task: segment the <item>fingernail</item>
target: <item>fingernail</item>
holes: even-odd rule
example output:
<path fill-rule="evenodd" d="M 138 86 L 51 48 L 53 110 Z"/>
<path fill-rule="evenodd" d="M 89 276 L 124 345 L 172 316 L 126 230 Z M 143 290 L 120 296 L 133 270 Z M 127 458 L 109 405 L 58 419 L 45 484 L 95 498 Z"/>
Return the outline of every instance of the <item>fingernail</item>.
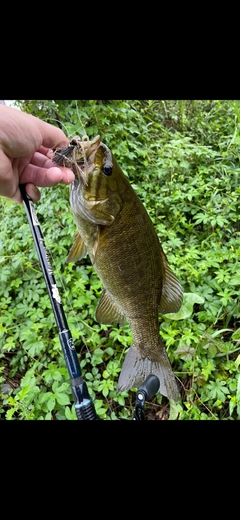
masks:
<path fill-rule="evenodd" d="M 34 185 L 30 185 L 32 186 L 26 187 L 27 194 L 32 198 L 33 202 L 38 202 L 40 200 L 41 194 L 37 187 Z"/>

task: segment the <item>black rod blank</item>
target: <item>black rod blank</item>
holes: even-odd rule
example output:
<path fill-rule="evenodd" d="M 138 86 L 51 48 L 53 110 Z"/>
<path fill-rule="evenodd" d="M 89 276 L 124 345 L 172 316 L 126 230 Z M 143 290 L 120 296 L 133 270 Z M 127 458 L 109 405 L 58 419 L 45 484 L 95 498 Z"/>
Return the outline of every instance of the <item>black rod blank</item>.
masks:
<path fill-rule="evenodd" d="M 95 409 L 88 391 L 87 386 L 82 377 L 80 365 L 77 356 L 72 336 L 68 326 L 58 289 L 46 249 L 43 237 L 33 203 L 31 199 L 27 194 L 25 189 L 25 185 L 21 184 L 20 188 L 28 220 L 43 273 L 49 295 L 57 326 L 62 350 L 71 380 L 76 413 L 78 420 L 94 420 L 99 418 L 96 414 Z"/>

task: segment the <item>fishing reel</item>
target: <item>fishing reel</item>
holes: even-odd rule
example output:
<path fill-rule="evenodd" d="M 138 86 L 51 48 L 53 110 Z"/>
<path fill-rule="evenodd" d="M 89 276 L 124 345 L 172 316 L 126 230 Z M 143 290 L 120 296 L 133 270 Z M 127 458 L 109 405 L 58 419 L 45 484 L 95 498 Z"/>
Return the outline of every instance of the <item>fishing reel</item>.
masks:
<path fill-rule="evenodd" d="M 153 374 L 149 374 L 146 379 L 139 387 L 137 391 L 135 407 L 133 416 L 133 420 L 145 420 L 145 413 L 144 409 L 145 401 L 149 401 L 158 391 L 160 386 L 160 382 L 158 377 Z M 128 420 L 126 419 L 119 419 L 122 420 Z"/>
<path fill-rule="evenodd" d="M 74 397 L 75 405 L 76 412 L 78 420 L 98 420 L 100 419 L 97 415 L 93 404 L 89 396 L 86 384 L 81 377 L 79 380 L 81 379 L 81 385 L 73 385 L 72 388 Z M 145 420 L 145 413 L 144 409 L 145 401 L 151 400 L 154 395 L 158 392 L 160 386 L 160 382 L 158 377 L 154 374 L 150 374 L 146 379 L 139 387 L 137 391 L 135 407 L 133 416 L 133 420 Z M 120 420 L 129 420 L 127 419 L 117 419 Z"/>
<path fill-rule="evenodd" d="M 150 374 L 146 379 L 139 387 L 137 391 L 137 394 L 135 408 L 133 416 L 133 420 L 145 420 L 145 418 L 144 407 L 146 399 L 148 402 L 158 391 L 160 386 L 160 382 L 158 377 L 154 374 Z"/>

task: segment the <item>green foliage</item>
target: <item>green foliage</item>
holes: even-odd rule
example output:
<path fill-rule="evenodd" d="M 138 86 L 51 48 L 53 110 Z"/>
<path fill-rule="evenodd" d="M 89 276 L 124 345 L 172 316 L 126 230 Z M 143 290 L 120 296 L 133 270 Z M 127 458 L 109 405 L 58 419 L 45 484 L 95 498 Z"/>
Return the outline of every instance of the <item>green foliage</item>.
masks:
<path fill-rule="evenodd" d="M 170 402 L 169 420 L 240 420 L 240 339 L 239 262 L 240 252 L 239 239 L 240 107 L 238 101 L 196 100 L 192 101 L 122 100 L 106 101 L 80 100 L 20 100 L 16 103 L 23 110 L 61 127 L 68 136 L 88 134 L 91 139 L 98 133 L 112 151 L 149 213 L 171 266 L 181 281 L 184 291 L 183 308 L 176 314 L 160 315 L 160 332 L 176 375 L 181 385 L 181 397 L 178 403 Z M 1 272 L 0 295 L 0 382 L 15 381 L 10 395 L 1 394 L 0 418 L 10 420 L 76 420 L 70 383 L 59 341 L 51 306 L 23 206 L 0 198 L 1 225 L 0 230 L 0 266 Z M 112 327 L 98 324 L 95 320 L 95 311 L 101 292 L 101 284 L 87 257 L 76 264 L 66 264 L 65 259 L 72 244 L 75 227 L 69 205 L 69 187 L 59 185 L 53 188 L 42 190 L 42 197 L 36 209 L 70 328 L 78 350 L 83 375 L 99 416 L 107 421 L 119 418 L 132 419 L 136 391 L 116 393 L 117 381 L 125 355 L 131 343 L 130 326 Z M 155 410 L 162 411 L 165 400 L 158 394 L 153 404 Z"/>

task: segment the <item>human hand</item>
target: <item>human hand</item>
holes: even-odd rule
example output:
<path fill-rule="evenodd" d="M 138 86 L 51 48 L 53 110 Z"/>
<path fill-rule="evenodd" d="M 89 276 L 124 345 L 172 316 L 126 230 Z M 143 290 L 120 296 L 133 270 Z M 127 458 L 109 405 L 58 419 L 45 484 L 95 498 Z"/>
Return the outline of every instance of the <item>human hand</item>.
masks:
<path fill-rule="evenodd" d="M 74 180 L 74 175 L 71 169 L 64 167 L 58 167 L 51 161 L 52 149 L 59 146 L 68 146 L 68 140 L 64 133 L 58 128 L 20 110 L 3 105 L 0 105 L 0 195 L 8 198 L 19 203 L 23 202 L 19 186 L 19 184 L 26 184 L 26 191 L 33 201 L 36 202 L 40 199 L 41 194 L 37 187 L 52 187 L 59 183 L 68 184 Z"/>

